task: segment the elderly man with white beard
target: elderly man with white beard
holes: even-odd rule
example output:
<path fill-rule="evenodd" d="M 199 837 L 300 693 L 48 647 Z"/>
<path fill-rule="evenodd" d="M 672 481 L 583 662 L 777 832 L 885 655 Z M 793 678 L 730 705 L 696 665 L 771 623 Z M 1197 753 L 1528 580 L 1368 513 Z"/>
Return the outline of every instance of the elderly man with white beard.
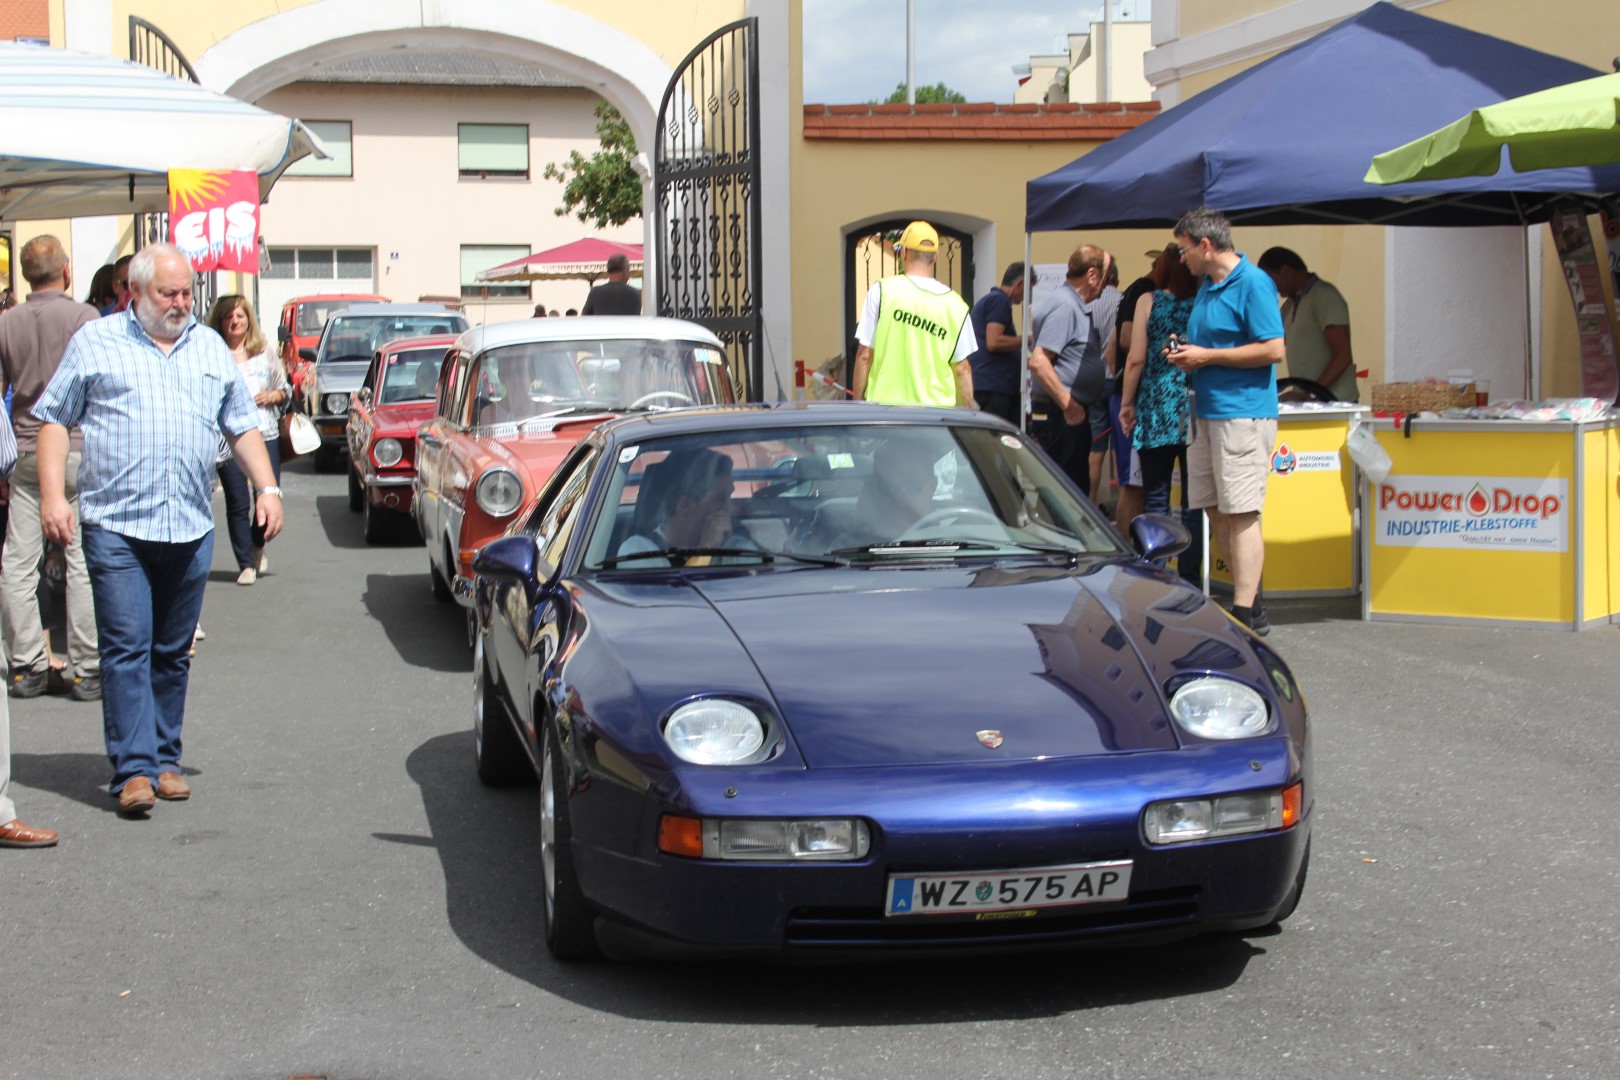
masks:
<path fill-rule="evenodd" d="M 186 800 L 191 792 L 180 771 L 181 736 L 191 645 L 213 552 L 212 482 L 221 434 L 258 491 L 256 518 L 271 538 L 282 526 L 281 498 L 258 427 L 258 412 L 223 339 L 192 318 L 192 269 L 182 252 L 166 244 L 144 247 L 129 264 L 131 300 L 128 311 L 87 324 L 75 334 L 57 371 L 31 412 L 41 423 L 37 442 L 41 524 L 46 537 L 65 544 L 74 532 L 74 516 L 63 492 L 69 428 L 80 427 L 85 440 L 78 479 L 83 551 L 91 582 L 99 639 L 106 746 L 115 773 L 109 788 L 125 817 L 145 816 L 157 799 Z"/>

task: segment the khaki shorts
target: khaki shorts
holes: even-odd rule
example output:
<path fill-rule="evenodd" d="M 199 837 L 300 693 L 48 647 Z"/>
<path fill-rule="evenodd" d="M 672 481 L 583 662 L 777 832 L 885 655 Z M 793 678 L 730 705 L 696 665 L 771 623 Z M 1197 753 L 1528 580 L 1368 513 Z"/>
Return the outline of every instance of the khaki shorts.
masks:
<path fill-rule="evenodd" d="M 1214 507 L 1226 515 L 1260 511 L 1263 506 L 1271 456 L 1277 439 L 1277 419 L 1238 418 L 1227 420 L 1197 420 L 1195 439 L 1188 448 L 1189 505 L 1194 508 Z"/>

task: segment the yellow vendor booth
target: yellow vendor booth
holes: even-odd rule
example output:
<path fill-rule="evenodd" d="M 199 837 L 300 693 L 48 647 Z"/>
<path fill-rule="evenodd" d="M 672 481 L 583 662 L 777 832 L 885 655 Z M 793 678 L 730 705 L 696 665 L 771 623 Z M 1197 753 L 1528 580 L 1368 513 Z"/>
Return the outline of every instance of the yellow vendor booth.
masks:
<path fill-rule="evenodd" d="M 1374 433 L 1393 463 L 1388 477 L 1365 492 L 1363 618 L 1582 630 L 1620 620 L 1620 417 L 1589 421 L 1539 421 L 1444 419 L 1373 419 Z"/>
<path fill-rule="evenodd" d="M 1279 404 L 1278 440 L 1272 454 L 1261 526 L 1265 545 L 1263 588 L 1267 597 L 1354 595 L 1360 589 L 1356 531 L 1357 473 L 1345 447 L 1351 425 L 1371 410 L 1354 404 Z M 1231 578 L 1223 560 L 1212 557 L 1210 580 L 1230 588 Z"/>

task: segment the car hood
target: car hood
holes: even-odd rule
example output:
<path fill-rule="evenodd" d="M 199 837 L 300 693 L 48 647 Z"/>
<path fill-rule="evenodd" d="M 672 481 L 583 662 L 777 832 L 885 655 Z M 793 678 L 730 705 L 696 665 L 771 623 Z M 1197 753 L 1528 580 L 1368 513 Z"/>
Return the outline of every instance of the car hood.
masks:
<path fill-rule="evenodd" d="M 379 433 L 386 428 L 391 436 L 398 437 L 395 429 L 402 429 L 405 435 L 414 437 L 419 427 L 432 419 L 436 410 L 436 403 L 432 400 L 376 406 L 373 411 L 373 425 Z"/>
<path fill-rule="evenodd" d="M 352 392 L 360 387 L 370 364 L 369 360 L 357 361 L 322 361 L 316 367 L 318 392 Z"/>
<path fill-rule="evenodd" d="M 1114 561 L 1077 571 L 1053 566 L 813 569 L 702 577 L 662 593 L 656 639 L 633 633 L 619 656 L 652 712 L 695 693 L 750 693 L 758 673 L 809 766 L 828 767 L 1022 760 L 1173 749 L 1178 745 L 1161 687 L 1181 670 L 1226 670 L 1262 687 L 1265 678 L 1236 626 L 1198 593 L 1146 569 Z M 679 671 L 653 655 L 656 641 L 708 642 L 704 650 L 683 649 Z M 738 670 L 745 655 L 756 671 Z"/>

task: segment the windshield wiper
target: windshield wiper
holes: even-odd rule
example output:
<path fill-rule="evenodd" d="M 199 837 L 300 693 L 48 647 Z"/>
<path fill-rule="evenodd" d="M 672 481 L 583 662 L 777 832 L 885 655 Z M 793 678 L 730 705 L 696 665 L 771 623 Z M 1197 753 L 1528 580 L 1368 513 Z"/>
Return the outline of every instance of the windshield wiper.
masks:
<path fill-rule="evenodd" d="M 601 567 L 606 570 L 625 563 L 662 558 L 672 560 L 675 566 L 685 566 L 690 559 L 696 557 L 725 557 L 748 556 L 769 565 L 779 558 L 813 565 L 828 566 L 838 566 L 847 565 L 848 560 L 827 556 L 804 555 L 785 551 L 772 551 L 750 547 L 672 547 L 663 549 L 623 554 L 602 560 Z M 655 564 L 651 568 L 660 568 Z"/>
<path fill-rule="evenodd" d="M 609 407 L 596 402 L 587 402 L 567 406 L 529 417 L 516 423 L 519 431 L 524 430 L 528 425 L 542 422 L 568 415 L 584 412 L 606 412 L 611 411 Z"/>
<path fill-rule="evenodd" d="M 910 541 L 902 540 L 880 542 L 831 550 L 828 555 L 888 554 L 922 552 L 927 553 L 965 551 L 994 551 L 1001 545 L 974 539 L 929 538 Z"/>

